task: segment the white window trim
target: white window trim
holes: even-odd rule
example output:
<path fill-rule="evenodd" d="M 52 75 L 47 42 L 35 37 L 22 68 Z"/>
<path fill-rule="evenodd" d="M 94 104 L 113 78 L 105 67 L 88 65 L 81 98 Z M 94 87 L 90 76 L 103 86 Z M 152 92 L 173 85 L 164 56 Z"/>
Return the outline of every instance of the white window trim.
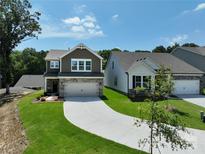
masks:
<path fill-rule="evenodd" d="M 50 69 L 59 69 L 60 64 L 59 61 L 54 61 L 50 61 Z M 54 66 L 51 66 L 51 63 L 54 62 Z M 56 62 L 58 63 L 58 67 L 56 67 Z"/>
<path fill-rule="evenodd" d="M 71 72 L 92 72 L 92 60 L 90 59 L 71 59 Z M 79 61 L 84 61 L 84 70 L 79 70 Z M 72 61 L 77 61 L 77 70 L 73 70 L 72 67 Z M 91 65 L 90 68 L 91 66 L 91 70 L 86 70 L 86 61 L 90 61 Z"/>
<path fill-rule="evenodd" d="M 140 83 L 141 86 L 139 87 L 145 87 L 143 86 L 145 82 L 146 83 L 145 81 L 144 83 L 143 77 L 147 76 L 151 77 L 152 80 L 152 76 L 150 75 L 135 75 L 135 88 L 137 84 L 138 83 Z M 141 80 L 142 81 L 138 82 L 136 82 L 136 77 L 139 76 L 140 76 Z"/>

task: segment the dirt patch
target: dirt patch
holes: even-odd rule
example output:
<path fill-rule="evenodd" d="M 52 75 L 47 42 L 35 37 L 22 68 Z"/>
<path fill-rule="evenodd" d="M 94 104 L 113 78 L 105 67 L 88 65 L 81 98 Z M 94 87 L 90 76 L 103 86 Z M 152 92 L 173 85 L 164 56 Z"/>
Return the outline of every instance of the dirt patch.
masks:
<path fill-rule="evenodd" d="M 21 93 L 21 94 L 16 95 L 15 94 L 13 98 L 0 106 L 0 149 L 0 153 L 5 154 L 21 154 L 25 149 L 28 143 L 27 139 L 26 138 L 24 129 L 21 122 L 19 118 L 19 115 L 17 107 L 17 103 L 19 100 L 24 94 L 25 93 Z"/>

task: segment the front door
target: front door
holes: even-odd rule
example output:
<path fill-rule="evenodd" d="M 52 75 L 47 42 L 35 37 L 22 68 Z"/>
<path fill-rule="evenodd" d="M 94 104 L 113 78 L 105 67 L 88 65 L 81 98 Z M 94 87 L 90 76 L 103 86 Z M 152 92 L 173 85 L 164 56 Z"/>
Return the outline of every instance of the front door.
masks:
<path fill-rule="evenodd" d="M 59 83 L 55 82 L 53 84 L 53 92 L 56 93 L 58 92 L 58 84 Z"/>

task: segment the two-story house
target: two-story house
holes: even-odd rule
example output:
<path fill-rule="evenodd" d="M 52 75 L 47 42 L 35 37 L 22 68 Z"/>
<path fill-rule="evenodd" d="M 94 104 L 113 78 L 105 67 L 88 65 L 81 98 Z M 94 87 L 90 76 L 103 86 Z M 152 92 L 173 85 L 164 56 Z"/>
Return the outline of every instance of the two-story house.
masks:
<path fill-rule="evenodd" d="M 45 58 L 46 62 L 46 71 L 44 75 L 45 81 L 45 92 L 48 94 L 57 94 L 62 97 L 75 96 L 103 96 L 103 82 L 102 59 L 104 59 L 95 52 L 83 44 L 80 44 L 69 50 L 50 50 Z"/>

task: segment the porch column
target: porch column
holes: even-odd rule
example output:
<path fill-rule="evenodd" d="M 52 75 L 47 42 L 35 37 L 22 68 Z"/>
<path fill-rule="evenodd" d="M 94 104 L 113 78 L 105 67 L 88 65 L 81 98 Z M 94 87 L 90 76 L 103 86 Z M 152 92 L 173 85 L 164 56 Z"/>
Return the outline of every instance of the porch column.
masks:
<path fill-rule="evenodd" d="M 45 76 L 44 85 L 44 91 L 47 92 L 47 78 Z"/>

